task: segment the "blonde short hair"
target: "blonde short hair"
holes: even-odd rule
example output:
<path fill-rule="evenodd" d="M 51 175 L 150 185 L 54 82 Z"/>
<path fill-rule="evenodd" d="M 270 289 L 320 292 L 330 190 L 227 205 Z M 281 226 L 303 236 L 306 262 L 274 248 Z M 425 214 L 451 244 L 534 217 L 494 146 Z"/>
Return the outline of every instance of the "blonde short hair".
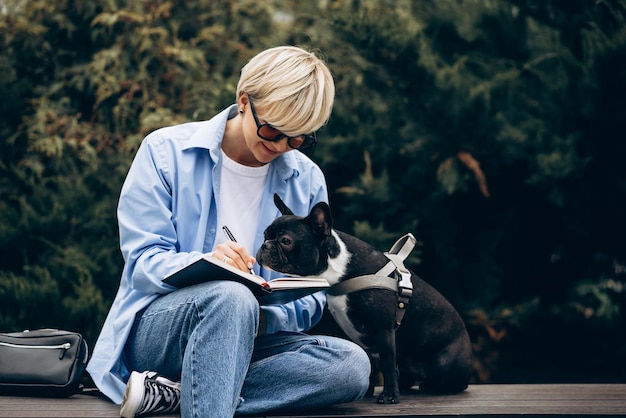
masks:
<path fill-rule="evenodd" d="M 237 98 L 244 92 L 248 94 L 256 107 L 263 109 L 262 119 L 287 135 L 294 136 L 311 133 L 317 130 L 328 121 L 333 106 L 335 90 L 332 75 L 323 61 L 314 54 L 294 46 L 282 46 L 268 49 L 256 55 L 242 68 L 241 75 L 237 88 Z"/>

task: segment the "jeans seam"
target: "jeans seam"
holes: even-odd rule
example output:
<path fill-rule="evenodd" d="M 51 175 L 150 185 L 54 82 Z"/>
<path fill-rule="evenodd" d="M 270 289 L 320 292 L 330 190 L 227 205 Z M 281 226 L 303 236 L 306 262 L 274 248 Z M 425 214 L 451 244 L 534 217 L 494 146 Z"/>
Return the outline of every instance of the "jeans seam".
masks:
<path fill-rule="evenodd" d="M 195 337 L 196 339 L 196 333 L 192 333 L 194 341 L 192 342 L 190 355 L 191 355 L 190 365 L 191 373 L 190 380 L 192 388 L 192 397 L 191 401 L 192 405 L 192 417 L 196 417 L 196 414 L 198 403 L 197 395 L 198 389 L 196 382 L 196 354 L 195 350 L 196 346 Z M 198 318 L 199 323 L 202 319 L 197 305 L 194 300 L 193 304 L 195 314 Z M 187 347 L 189 347 L 190 341 L 187 342 Z"/>

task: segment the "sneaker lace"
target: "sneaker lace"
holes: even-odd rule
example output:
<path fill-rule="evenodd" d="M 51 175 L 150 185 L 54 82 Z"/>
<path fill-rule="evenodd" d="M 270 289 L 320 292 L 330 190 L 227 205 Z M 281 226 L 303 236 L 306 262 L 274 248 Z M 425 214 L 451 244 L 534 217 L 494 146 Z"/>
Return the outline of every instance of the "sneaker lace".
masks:
<path fill-rule="evenodd" d="M 172 387 L 160 381 L 158 376 L 156 379 L 145 379 L 145 394 L 142 406 L 139 409 L 137 415 L 148 413 L 161 412 L 172 412 L 178 409 L 180 402 L 180 391 L 177 387 Z"/>

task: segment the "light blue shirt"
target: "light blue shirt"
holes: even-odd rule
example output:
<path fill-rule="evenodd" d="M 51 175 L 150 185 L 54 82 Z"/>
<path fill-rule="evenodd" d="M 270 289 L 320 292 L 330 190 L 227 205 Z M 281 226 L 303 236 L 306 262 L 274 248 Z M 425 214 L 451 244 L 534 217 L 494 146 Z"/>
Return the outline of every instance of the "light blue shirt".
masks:
<path fill-rule="evenodd" d="M 216 235 L 217 215 L 216 210 L 220 192 L 221 157 L 220 148 L 227 120 L 235 116 L 238 109 L 233 105 L 208 121 L 194 122 L 159 129 L 146 137 L 138 150 L 121 191 L 118 212 L 121 250 L 125 263 L 118 292 L 96 343 L 87 369 L 99 389 L 116 403 L 121 403 L 126 381 L 130 373 L 123 361 L 122 353 L 136 314 L 160 296 L 176 290 L 173 286 L 162 283 L 162 279 L 194 261 L 212 250 Z M 325 179 L 319 167 L 300 151 L 290 151 L 271 161 L 261 205 L 254 245 L 258 249 L 263 241 L 263 231 L 280 214 L 273 202 L 273 194 L 277 193 L 296 215 L 307 215 L 314 204 L 328 199 Z M 326 299 L 324 291 L 284 305 L 263 306 L 267 319 L 267 334 L 279 331 L 306 331 L 319 321 Z M 274 272 L 268 271 L 255 264 L 254 270 L 268 280 L 279 276 Z"/>

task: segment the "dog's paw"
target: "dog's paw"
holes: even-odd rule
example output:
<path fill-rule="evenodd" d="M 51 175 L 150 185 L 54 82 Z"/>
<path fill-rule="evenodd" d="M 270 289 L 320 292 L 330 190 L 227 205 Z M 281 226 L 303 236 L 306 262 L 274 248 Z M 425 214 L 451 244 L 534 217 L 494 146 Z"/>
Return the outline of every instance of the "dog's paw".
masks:
<path fill-rule="evenodd" d="M 388 394 L 384 392 L 378 396 L 377 401 L 378 404 L 395 404 L 399 403 L 399 399 L 397 395 L 392 394 Z"/>

